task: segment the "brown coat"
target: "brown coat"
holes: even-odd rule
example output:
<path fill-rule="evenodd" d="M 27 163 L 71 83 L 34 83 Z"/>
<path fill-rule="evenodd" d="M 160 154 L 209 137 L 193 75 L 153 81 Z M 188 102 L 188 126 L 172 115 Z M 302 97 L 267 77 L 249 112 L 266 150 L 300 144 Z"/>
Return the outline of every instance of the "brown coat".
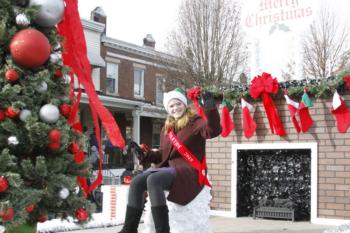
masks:
<path fill-rule="evenodd" d="M 189 163 L 185 161 L 176 149 L 172 145 L 167 136 L 162 131 L 161 135 L 159 151 L 149 153 L 147 157 L 147 161 L 157 163 L 157 167 L 169 167 L 167 166 L 175 167 L 176 171 L 176 175 L 167 199 L 173 202 L 181 205 L 185 205 L 192 201 L 202 189 L 204 187 L 199 185 L 198 180 L 198 171 L 192 167 Z M 204 121 L 201 117 L 197 115 L 193 118 L 190 121 L 183 129 L 176 133 L 179 140 L 196 156 L 199 161 L 203 160 L 205 153 L 206 139 L 213 138 L 217 136 L 221 133 L 220 118 L 217 108 L 205 110 L 208 121 Z"/>

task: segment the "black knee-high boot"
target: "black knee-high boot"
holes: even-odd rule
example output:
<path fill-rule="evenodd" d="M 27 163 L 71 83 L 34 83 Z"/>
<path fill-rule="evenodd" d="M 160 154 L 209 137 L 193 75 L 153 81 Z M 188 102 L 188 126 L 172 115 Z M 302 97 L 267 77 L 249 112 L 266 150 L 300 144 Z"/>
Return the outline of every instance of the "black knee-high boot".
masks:
<path fill-rule="evenodd" d="M 151 207 L 152 214 L 155 226 L 156 233 L 170 233 L 168 208 L 167 207 L 166 205 L 162 206 Z"/>
<path fill-rule="evenodd" d="M 139 209 L 134 207 L 128 206 L 127 205 L 125 220 L 124 225 L 122 229 L 119 233 L 138 233 L 138 231 L 137 231 L 141 216 L 142 216 L 143 209 Z"/>

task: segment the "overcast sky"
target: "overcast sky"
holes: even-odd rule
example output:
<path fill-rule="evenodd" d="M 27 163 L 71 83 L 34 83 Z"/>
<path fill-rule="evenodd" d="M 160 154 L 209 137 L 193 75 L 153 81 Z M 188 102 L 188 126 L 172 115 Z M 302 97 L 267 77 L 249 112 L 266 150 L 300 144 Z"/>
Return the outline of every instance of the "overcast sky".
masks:
<path fill-rule="evenodd" d="M 81 17 L 85 19 L 90 19 L 90 12 L 98 6 L 101 6 L 107 16 L 107 36 L 139 45 L 142 45 L 143 38 L 148 34 L 152 34 L 156 42 L 156 49 L 160 50 L 164 50 L 164 45 L 166 41 L 166 37 L 173 28 L 176 22 L 178 10 L 181 0 L 79 0 L 79 12 Z"/>

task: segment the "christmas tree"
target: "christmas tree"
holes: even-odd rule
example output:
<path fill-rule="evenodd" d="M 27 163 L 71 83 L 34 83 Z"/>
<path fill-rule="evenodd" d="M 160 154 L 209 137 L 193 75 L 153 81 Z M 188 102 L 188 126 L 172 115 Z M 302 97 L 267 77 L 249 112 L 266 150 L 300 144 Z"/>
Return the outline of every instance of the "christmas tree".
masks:
<path fill-rule="evenodd" d="M 72 106 L 76 100 L 72 92 L 72 85 L 70 81 L 70 67 L 64 66 L 61 58 L 63 38 L 58 35 L 56 25 L 62 21 L 65 9 L 64 0 L 0 0 L 0 148 L 0 224 L 9 228 L 25 222 L 34 225 L 38 222 L 43 222 L 50 218 L 73 216 L 79 222 L 86 222 L 94 208 L 86 198 L 86 192 L 80 188 L 77 180 L 83 181 L 89 174 L 89 163 L 84 159 L 82 135 L 72 110 Z"/>

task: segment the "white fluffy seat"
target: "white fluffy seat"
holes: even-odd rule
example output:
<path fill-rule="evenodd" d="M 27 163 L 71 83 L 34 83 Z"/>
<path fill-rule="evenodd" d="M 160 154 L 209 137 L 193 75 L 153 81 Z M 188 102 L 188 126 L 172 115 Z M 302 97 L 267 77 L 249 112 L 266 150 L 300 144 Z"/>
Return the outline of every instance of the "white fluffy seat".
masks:
<path fill-rule="evenodd" d="M 211 228 L 209 224 L 210 208 L 209 204 L 211 199 L 210 188 L 205 186 L 195 199 L 185 206 L 179 205 L 172 202 L 166 201 L 169 209 L 169 219 L 170 229 L 171 233 L 212 233 Z M 155 233 L 154 223 L 152 217 L 150 201 L 148 200 L 145 207 L 145 213 L 143 218 L 144 222 L 144 226 L 141 232 L 144 233 Z"/>

